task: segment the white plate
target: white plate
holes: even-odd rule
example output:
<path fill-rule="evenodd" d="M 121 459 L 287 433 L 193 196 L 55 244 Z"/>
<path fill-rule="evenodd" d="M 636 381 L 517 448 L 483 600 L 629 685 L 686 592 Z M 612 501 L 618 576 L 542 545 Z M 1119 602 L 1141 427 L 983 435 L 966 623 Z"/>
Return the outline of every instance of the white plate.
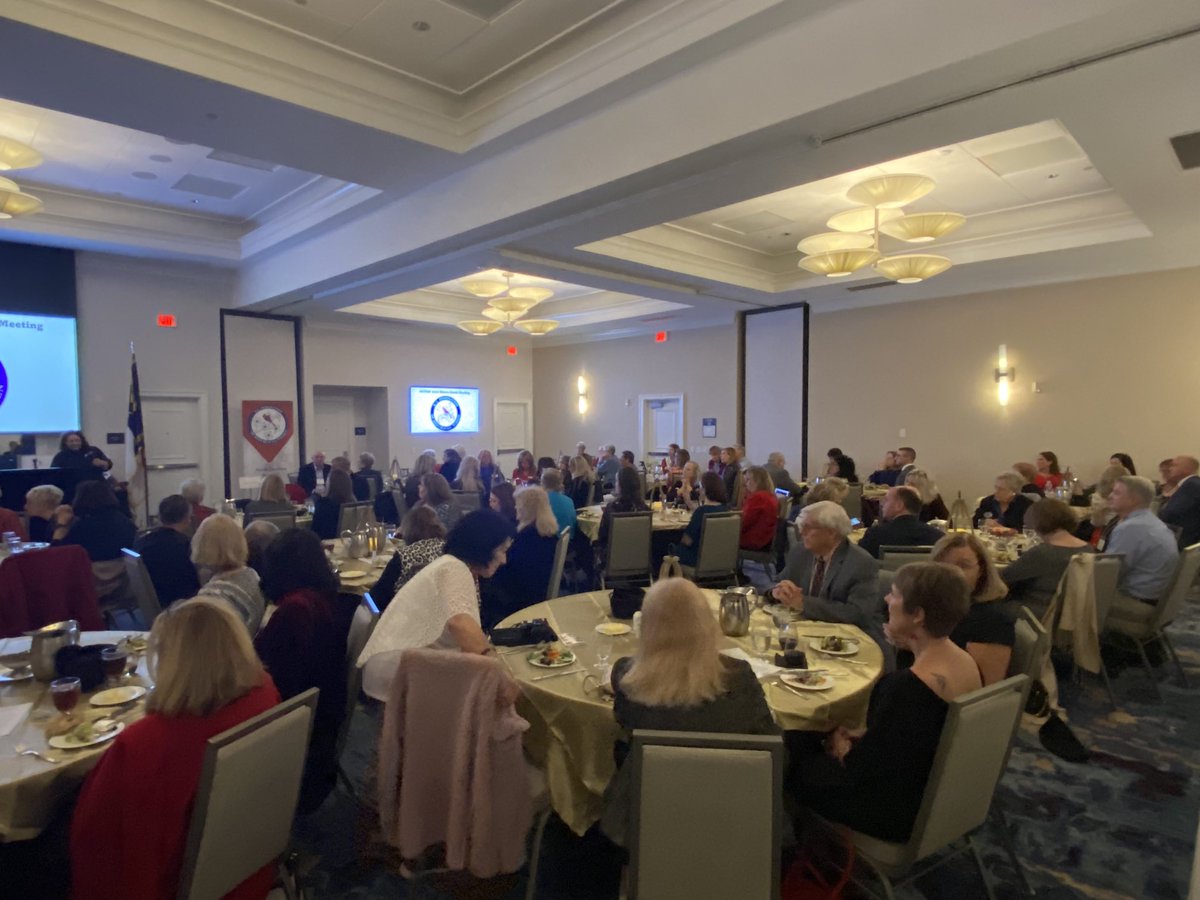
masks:
<path fill-rule="evenodd" d="M 807 684 L 802 682 L 799 676 L 792 674 L 783 674 L 780 679 L 790 687 L 800 690 L 811 691 L 821 691 L 826 690 L 834 686 L 835 680 L 829 675 L 822 675 L 821 680 L 813 684 Z"/>
<path fill-rule="evenodd" d="M 351 573 L 341 573 L 340 578 L 341 582 L 345 584 L 358 584 L 363 583 L 371 579 L 373 573 L 365 572 L 355 572 Z"/>
<path fill-rule="evenodd" d="M 97 745 L 113 739 L 125 729 L 125 722 L 118 722 L 116 728 L 110 731 L 95 735 L 91 741 L 79 742 L 68 735 L 57 735 L 48 739 L 49 746 L 56 749 L 69 750 L 82 748 Z"/>
<path fill-rule="evenodd" d="M 823 649 L 820 640 L 812 640 L 809 644 L 810 648 L 827 655 L 849 657 L 857 654 L 859 647 L 858 641 L 850 638 L 842 638 L 843 642 L 848 645 L 848 649 L 839 651 Z"/>
<path fill-rule="evenodd" d="M 603 635 L 612 636 L 619 636 L 631 633 L 632 629 L 631 626 L 623 623 L 601 623 L 594 627 L 596 632 Z"/>
<path fill-rule="evenodd" d="M 527 655 L 527 662 L 532 666 L 539 668 L 555 669 L 562 668 L 572 665 L 577 661 L 575 654 L 571 651 L 563 649 L 557 662 L 551 663 L 545 663 L 540 660 L 541 651 L 534 651 Z"/>
<path fill-rule="evenodd" d="M 117 706 L 132 702 L 145 695 L 148 691 L 145 687 L 137 685 L 126 685 L 97 692 L 90 699 L 90 704 L 94 706 Z"/>
<path fill-rule="evenodd" d="M 27 667 L 20 670 L 20 674 L 15 674 L 16 670 L 6 669 L 0 670 L 0 684 L 22 682 L 33 678 L 33 674 L 31 668 Z"/>

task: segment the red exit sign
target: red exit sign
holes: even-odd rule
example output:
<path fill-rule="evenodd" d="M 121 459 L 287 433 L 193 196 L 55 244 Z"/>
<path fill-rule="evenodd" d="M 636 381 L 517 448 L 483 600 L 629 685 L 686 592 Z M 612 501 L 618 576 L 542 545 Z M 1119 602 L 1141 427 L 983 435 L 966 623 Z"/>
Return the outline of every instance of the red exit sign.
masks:
<path fill-rule="evenodd" d="M 157 315 L 156 324 L 157 322 L 158 327 L 167 328 L 175 328 L 177 325 L 177 321 L 174 314 L 161 313 Z"/>

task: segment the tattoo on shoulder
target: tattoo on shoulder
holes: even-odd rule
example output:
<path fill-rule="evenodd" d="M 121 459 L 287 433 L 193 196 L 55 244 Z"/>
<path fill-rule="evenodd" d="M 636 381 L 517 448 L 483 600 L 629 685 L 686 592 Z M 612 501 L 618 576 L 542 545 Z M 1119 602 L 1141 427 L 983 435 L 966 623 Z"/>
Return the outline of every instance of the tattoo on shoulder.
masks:
<path fill-rule="evenodd" d="M 940 691 L 944 693 L 947 688 L 947 679 L 942 675 L 934 672 L 933 676 L 937 683 Z"/>

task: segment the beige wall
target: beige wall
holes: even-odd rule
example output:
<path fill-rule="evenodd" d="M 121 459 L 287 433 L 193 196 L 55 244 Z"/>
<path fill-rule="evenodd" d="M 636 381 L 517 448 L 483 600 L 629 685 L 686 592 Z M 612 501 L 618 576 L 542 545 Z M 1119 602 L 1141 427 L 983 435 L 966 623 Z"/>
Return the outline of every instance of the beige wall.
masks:
<path fill-rule="evenodd" d="M 1200 324 L 1200 268 L 972 295 L 812 316 L 810 351 L 810 472 L 829 446 L 839 446 L 856 459 L 860 473 L 874 468 L 883 450 L 906 444 L 918 449 L 918 462 L 932 473 L 949 500 L 960 489 L 968 499 L 989 491 L 993 475 L 1019 460 L 1033 460 L 1040 450 L 1051 449 L 1084 480 L 1093 482 L 1112 451 L 1131 453 L 1140 474 L 1156 477 L 1157 461 L 1178 453 L 1200 454 L 1196 401 L 1200 380 L 1200 356 L 1195 347 Z M 1017 374 L 1008 408 L 999 407 L 993 374 L 1001 342 Z"/>
<path fill-rule="evenodd" d="M 736 338 L 733 326 L 672 332 L 666 344 L 655 344 L 650 336 L 534 349 L 533 388 L 535 415 L 535 455 L 573 453 L 576 442 L 586 442 L 590 454 L 603 444 L 616 444 L 618 451 L 638 448 L 638 396 L 644 393 L 684 394 L 685 443 L 693 455 L 713 444 L 729 445 L 735 441 Z M 577 378 L 582 373 L 589 383 L 589 411 L 581 417 L 577 407 Z M 701 437 L 701 418 L 717 417 L 717 438 Z"/>

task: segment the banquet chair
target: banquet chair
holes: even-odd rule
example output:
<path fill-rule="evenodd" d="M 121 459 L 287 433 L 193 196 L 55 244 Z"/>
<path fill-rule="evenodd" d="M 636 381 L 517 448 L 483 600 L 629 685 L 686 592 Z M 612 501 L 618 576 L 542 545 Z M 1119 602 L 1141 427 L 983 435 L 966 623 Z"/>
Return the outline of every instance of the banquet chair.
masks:
<path fill-rule="evenodd" d="M 408 511 L 408 505 L 402 488 L 393 487 L 391 491 L 397 514 L 397 522 L 402 522 L 404 517 Z"/>
<path fill-rule="evenodd" d="M 188 834 L 177 897 L 181 900 L 218 900 L 255 872 L 281 859 L 288 849 L 318 695 L 317 689 L 310 689 L 208 740 Z"/>
<path fill-rule="evenodd" d="M 880 570 L 894 571 L 911 562 L 928 562 L 933 549 L 931 545 L 910 546 L 892 545 L 885 545 L 880 547 Z"/>
<path fill-rule="evenodd" d="M 634 729 L 627 765 L 631 767 L 631 807 L 628 848 L 630 853 L 627 898 L 687 897 L 691 900 L 766 900 L 779 897 L 780 852 L 783 816 L 783 744 L 780 736 L 674 732 Z"/>
<path fill-rule="evenodd" d="M 862 501 L 863 489 L 861 484 L 852 483 L 848 485 L 848 492 L 841 502 L 842 506 L 846 511 L 851 520 L 861 520 L 863 514 L 862 507 Z"/>
<path fill-rule="evenodd" d="M 482 498 L 480 493 L 476 491 L 453 491 L 453 502 L 466 514 L 472 512 L 481 508 Z"/>
<path fill-rule="evenodd" d="M 244 517 L 244 525 L 248 526 L 256 521 L 266 521 L 272 523 L 282 532 L 296 527 L 297 513 L 293 511 L 288 513 L 246 513 Z"/>
<path fill-rule="evenodd" d="M 380 612 L 370 592 L 364 592 L 359 605 L 355 612 L 347 635 L 346 652 L 347 678 L 347 694 L 346 711 L 339 729 L 334 755 L 338 760 L 338 778 L 353 796 L 357 796 L 357 791 L 341 760 L 343 753 L 348 742 L 351 723 L 359 698 L 362 682 L 362 669 L 357 665 L 358 658 L 379 621 Z"/>
<path fill-rule="evenodd" d="M 1200 571 L 1200 543 L 1188 547 L 1181 553 L 1167 590 L 1157 603 L 1152 605 L 1118 594 L 1114 598 L 1108 613 L 1104 634 L 1118 636 L 1136 646 L 1143 665 L 1151 681 L 1157 698 L 1162 699 L 1154 672 L 1145 650 L 1147 644 L 1158 641 L 1166 648 L 1176 667 L 1183 688 L 1189 687 L 1186 674 L 1165 629 L 1172 623 L 1187 600 L 1192 585 Z"/>
<path fill-rule="evenodd" d="M 340 534 L 347 530 L 353 531 L 367 524 L 375 524 L 375 517 L 373 503 L 367 500 L 341 504 L 339 515 L 338 533 Z"/>
<path fill-rule="evenodd" d="M 971 853 L 989 900 L 996 899 L 971 834 L 986 822 L 997 784 L 1006 767 L 1031 682 L 1023 673 L 951 700 L 930 775 L 909 841 L 902 843 L 888 842 L 836 824 L 830 826 L 851 838 L 857 856 L 875 875 L 889 900 L 895 897 L 894 888 L 909 882 L 967 851 Z M 962 845 L 932 864 L 914 873 L 914 866 L 960 841 Z M 873 896 L 878 896 L 855 877 L 855 883 Z"/>
<path fill-rule="evenodd" d="M 128 548 L 122 549 L 129 594 L 135 603 L 145 629 L 149 629 L 162 610 L 162 606 L 144 562 L 140 554 Z"/>
<path fill-rule="evenodd" d="M 781 560 L 786 556 L 787 549 L 787 524 L 793 502 L 791 497 L 778 497 L 778 506 L 777 525 L 774 538 L 770 547 L 764 550 L 739 549 L 739 568 L 747 561 L 756 562 L 761 564 L 769 577 L 774 577 L 770 567 L 782 568 Z"/>
<path fill-rule="evenodd" d="M 681 566 L 684 577 L 697 583 L 717 583 L 724 585 L 738 582 L 738 564 L 741 517 L 740 513 L 719 513 L 703 516 L 695 566 Z"/>
<path fill-rule="evenodd" d="M 560 531 L 557 540 L 554 559 L 546 596 L 546 600 L 551 600 L 556 598 L 560 595 L 566 559 L 567 551 L 571 539 L 572 527 L 568 526 Z"/>
<path fill-rule="evenodd" d="M 651 580 L 651 552 L 652 514 L 647 512 L 612 513 L 606 561 L 601 576 L 602 589 L 610 582 L 649 584 Z"/>
<path fill-rule="evenodd" d="M 70 545 L 25 552 L 8 557 L 0 567 L 0 638 L 18 636 L 26 631 L 69 619 L 76 619 L 82 631 L 104 631 L 105 623 L 97 600 L 90 559 L 82 547 Z"/>

